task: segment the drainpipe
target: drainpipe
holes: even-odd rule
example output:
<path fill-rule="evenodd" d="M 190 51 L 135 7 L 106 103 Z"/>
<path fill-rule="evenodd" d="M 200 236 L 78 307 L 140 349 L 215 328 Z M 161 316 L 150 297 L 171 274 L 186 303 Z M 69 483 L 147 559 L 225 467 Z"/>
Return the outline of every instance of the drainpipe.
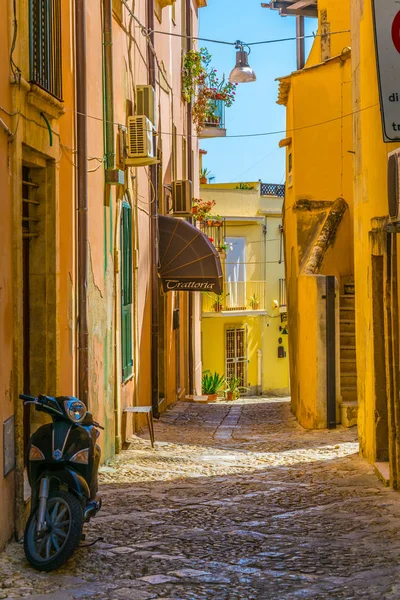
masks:
<path fill-rule="evenodd" d="M 103 41 L 104 63 L 104 91 L 105 135 L 106 173 L 106 183 L 107 181 L 107 171 L 115 169 L 115 152 L 114 129 L 114 113 L 113 106 L 114 102 L 113 95 L 113 63 L 112 50 L 113 46 L 112 37 L 112 0 L 103 0 Z"/>
<path fill-rule="evenodd" d="M 86 0 L 75 0 L 75 28 L 76 50 L 75 60 L 76 78 L 76 131 L 77 153 L 78 235 L 78 299 L 79 321 L 78 349 L 79 365 L 79 397 L 88 407 L 89 368 L 88 351 L 88 304 L 87 300 L 88 278 L 88 202 L 87 147 L 87 116 L 86 69 Z"/>
<path fill-rule="evenodd" d="M 158 268 L 158 196 L 157 165 L 150 165 L 151 194 L 154 195 L 151 204 L 151 230 L 150 234 L 151 252 L 151 276 L 152 298 L 151 331 L 151 354 L 152 400 L 153 416 L 159 418 L 159 291 Z M 147 46 L 148 76 L 149 84 L 156 90 L 155 58 L 149 43 Z M 149 34 L 152 47 L 154 48 L 154 0 L 148 0 L 147 7 L 147 26 L 150 32 Z M 153 142 L 156 156 L 156 136 L 153 136 Z"/>
<path fill-rule="evenodd" d="M 189 394 L 194 394 L 194 328 L 193 324 L 194 318 L 194 292 L 189 292 L 188 306 L 189 318 L 188 328 L 189 342 L 188 368 L 189 372 Z M 193 182 L 193 174 L 192 151 L 193 147 L 192 132 L 192 103 L 190 102 L 187 106 L 187 130 L 188 138 L 187 151 L 188 155 L 187 159 L 188 169 L 188 179 Z M 186 0 L 186 34 L 190 36 L 192 35 L 191 28 L 191 0 Z M 192 49 L 192 39 L 188 37 L 186 41 L 186 48 L 188 52 Z M 194 222 L 191 218 L 189 222 Z"/>

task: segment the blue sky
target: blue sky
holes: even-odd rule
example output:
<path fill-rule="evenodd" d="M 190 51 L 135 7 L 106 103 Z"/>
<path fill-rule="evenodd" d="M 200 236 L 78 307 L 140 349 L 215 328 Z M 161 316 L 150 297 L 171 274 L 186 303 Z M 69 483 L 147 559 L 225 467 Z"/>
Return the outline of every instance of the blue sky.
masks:
<path fill-rule="evenodd" d="M 294 41 L 274 44 L 254 46 L 249 57 L 249 63 L 258 75 L 255 83 L 240 84 L 237 88 L 236 101 L 231 108 L 226 109 L 226 120 L 227 136 L 232 135 L 285 130 L 285 108 L 276 104 L 278 85 L 275 78 L 288 74 L 296 68 L 296 50 Z M 207 155 L 203 157 L 203 166 L 209 169 L 215 177 L 214 182 L 247 181 L 255 181 L 259 179 L 267 183 L 283 183 L 285 167 L 284 162 L 285 152 L 278 147 L 278 141 L 286 136 L 279 134 L 270 136 L 254 138 L 215 138 L 201 141 L 200 147 L 207 151 Z M 295 36 L 295 17 L 281 17 L 278 12 L 261 7 L 261 0 L 249 0 L 245 3 L 241 0 L 208 0 L 208 7 L 199 10 L 200 18 L 200 36 L 233 42 L 238 39 L 245 42 L 250 42 Z M 206 46 L 212 55 L 212 66 L 218 70 L 218 74 L 228 76 L 235 63 L 235 47 L 212 43 L 199 42 L 199 47 Z M 308 34 L 317 27 L 317 20 L 309 20 L 306 26 Z"/>

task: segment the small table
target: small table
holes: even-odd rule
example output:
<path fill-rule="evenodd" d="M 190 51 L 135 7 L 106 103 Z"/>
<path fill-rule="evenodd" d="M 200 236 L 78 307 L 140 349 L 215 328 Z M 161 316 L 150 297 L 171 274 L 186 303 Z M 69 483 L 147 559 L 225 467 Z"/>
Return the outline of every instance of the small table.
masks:
<path fill-rule="evenodd" d="M 148 428 L 149 430 L 151 445 L 154 449 L 154 436 L 153 415 L 153 411 L 151 406 L 137 406 L 135 407 L 127 407 L 123 409 L 123 413 L 142 414 L 146 414 Z M 126 438 L 126 433 L 127 423 L 125 423 L 125 440 Z"/>

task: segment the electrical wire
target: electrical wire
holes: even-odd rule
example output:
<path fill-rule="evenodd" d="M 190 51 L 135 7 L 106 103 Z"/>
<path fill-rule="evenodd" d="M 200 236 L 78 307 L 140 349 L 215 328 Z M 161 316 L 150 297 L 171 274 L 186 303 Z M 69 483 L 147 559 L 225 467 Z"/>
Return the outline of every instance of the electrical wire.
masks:
<path fill-rule="evenodd" d="M 230 42 L 223 40 L 218 40 L 175 33 L 156 30 L 150 30 L 145 27 L 131 9 L 128 4 L 127 0 L 121 0 L 122 4 L 126 7 L 131 16 L 137 23 L 140 28 L 143 35 L 148 38 L 152 33 L 181 38 L 220 44 L 234 46 L 238 45 L 238 41 Z M 350 33 L 350 30 L 342 30 L 328 33 L 315 33 L 308 35 L 291 37 L 271 40 L 267 40 L 245 43 L 243 41 L 243 46 L 251 46 L 291 41 L 319 37 L 327 37 L 327 35 L 335 35 L 339 34 Z"/>
<path fill-rule="evenodd" d="M 243 134 L 238 134 L 228 135 L 220 139 L 235 138 L 245 138 L 264 137 L 276 135 L 281 135 L 309 129 L 321 126 L 347 118 L 379 106 L 379 102 L 363 108 L 361 108 L 346 114 L 319 122 L 290 129 L 279 130 L 266 132 Z M 106 122 L 102 117 L 98 117 L 86 113 L 76 112 L 76 114 L 104 123 Z M 156 135 L 174 135 L 173 132 L 159 131 Z M 176 132 L 179 137 L 186 137 L 188 134 Z M 203 139 L 200 135 L 193 134 L 192 137 Z M 107 123 L 112 123 L 117 126 L 121 123 L 108 121 Z M 66 111 L 70 110 L 72 113 L 72 109 L 65 108 Z M 38 126 L 43 127 L 36 122 Z"/>
<path fill-rule="evenodd" d="M 327 37 L 327 35 L 337 35 L 339 34 L 350 33 L 350 30 L 342 30 L 328 33 L 313 33 L 308 35 L 283 38 L 245 43 L 246 42 L 240 43 L 244 46 L 252 47 L 251 46 L 286 42 L 319 37 Z M 219 44 L 228 45 L 236 47 L 238 42 L 231 42 L 200 37 L 190 36 L 175 33 L 156 30 L 146 30 L 149 34 L 152 33 L 171 36 L 172 37 L 176 37 Z"/>

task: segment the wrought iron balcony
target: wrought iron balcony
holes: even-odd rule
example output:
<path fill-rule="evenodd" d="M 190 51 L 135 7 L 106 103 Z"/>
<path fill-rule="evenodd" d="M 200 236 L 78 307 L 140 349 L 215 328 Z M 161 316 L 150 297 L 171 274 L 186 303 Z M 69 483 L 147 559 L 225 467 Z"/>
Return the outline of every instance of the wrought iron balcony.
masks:
<path fill-rule="evenodd" d="M 261 183 L 261 196 L 272 196 L 285 198 L 285 185 L 279 184 Z"/>
<path fill-rule="evenodd" d="M 218 296 L 214 294 L 203 294 L 203 298 L 202 313 L 224 313 L 241 312 L 245 311 L 254 312 L 260 311 L 265 312 L 266 308 L 265 295 L 265 281 L 225 281 L 223 288 L 224 290 L 222 295 Z"/>
<path fill-rule="evenodd" d="M 223 219 L 217 221 L 209 217 L 207 220 L 207 218 L 203 221 L 198 221 L 200 229 L 208 237 L 218 251 L 225 245 L 226 231 L 226 225 L 224 217 Z"/>
<path fill-rule="evenodd" d="M 62 83 L 61 74 L 62 70 L 61 55 L 61 0 L 29 0 L 30 47 L 30 79 L 31 83 L 35 83 L 58 99 L 62 100 Z"/>
<path fill-rule="evenodd" d="M 200 138 L 226 137 L 225 118 L 225 102 L 222 100 L 209 100 L 210 110 L 206 119 L 204 129 L 201 131 Z"/>

